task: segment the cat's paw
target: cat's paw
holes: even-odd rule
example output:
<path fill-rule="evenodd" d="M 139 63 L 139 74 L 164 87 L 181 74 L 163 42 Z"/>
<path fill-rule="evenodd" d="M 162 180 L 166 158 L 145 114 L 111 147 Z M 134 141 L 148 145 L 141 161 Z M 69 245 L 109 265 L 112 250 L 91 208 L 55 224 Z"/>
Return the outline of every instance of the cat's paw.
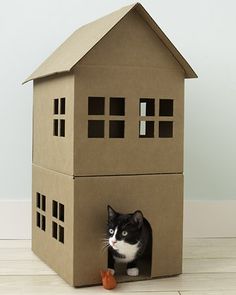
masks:
<path fill-rule="evenodd" d="M 109 270 L 111 274 L 114 275 L 115 274 L 115 270 L 110 268 L 108 268 L 108 272 Z"/>
<path fill-rule="evenodd" d="M 139 269 L 136 267 L 132 268 L 128 268 L 127 271 L 127 275 L 132 276 L 138 276 L 139 274 Z"/>

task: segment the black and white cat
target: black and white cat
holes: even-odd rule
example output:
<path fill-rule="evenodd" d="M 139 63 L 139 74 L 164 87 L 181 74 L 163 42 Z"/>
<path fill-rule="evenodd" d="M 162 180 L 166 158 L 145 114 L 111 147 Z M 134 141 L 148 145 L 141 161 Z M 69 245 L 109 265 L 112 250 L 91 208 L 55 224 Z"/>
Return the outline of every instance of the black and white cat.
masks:
<path fill-rule="evenodd" d="M 127 263 L 127 274 L 130 276 L 139 276 L 139 270 L 137 266 L 137 260 L 144 254 L 151 239 L 151 232 L 150 225 L 144 217 L 141 211 L 137 211 L 131 214 L 122 214 L 117 212 L 108 205 L 108 226 L 107 230 L 109 246 L 108 249 L 108 267 L 113 275 L 115 272 L 114 266 L 115 262 L 122 263 Z"/>

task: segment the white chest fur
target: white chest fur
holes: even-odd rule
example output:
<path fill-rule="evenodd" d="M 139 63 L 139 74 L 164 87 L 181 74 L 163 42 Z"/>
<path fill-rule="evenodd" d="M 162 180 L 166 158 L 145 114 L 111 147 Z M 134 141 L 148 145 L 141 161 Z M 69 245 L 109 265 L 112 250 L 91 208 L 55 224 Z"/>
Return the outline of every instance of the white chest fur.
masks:
<path fill-rule="evenodd" d="M 117 241 L 116 246 L 116 251 L 120 254 L 126 257 L 122 258 L 114 257 L 114 258 L 117 262 L 121 262 L 125 263 L 130 262 L 134 260 L 139 249 L 138 244 L 139 246 L 139 242 L 133 245 L 127 243 L 123 241 Z"/>

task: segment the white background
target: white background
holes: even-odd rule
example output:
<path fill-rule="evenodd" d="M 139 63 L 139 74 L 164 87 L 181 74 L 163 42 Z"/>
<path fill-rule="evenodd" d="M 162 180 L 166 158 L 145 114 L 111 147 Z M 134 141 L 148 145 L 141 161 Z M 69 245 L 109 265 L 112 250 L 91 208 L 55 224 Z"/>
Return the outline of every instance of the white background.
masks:
<path fill-rule="evenodd" d="M 185 198 L 190 199 L 209 200 L 226 199 L 236 199 L 236 114 L 236 56 L 236 41 L 235 37 L 236 21 L 236 2 L 232 0 L 219 1 L 215 0 L 155 0 L 141 1 L 144 6 L 192 66 L 200 78 L 186 81 L 185 128 Z M 0 109 L 0 200 L 16 200 L 30 199 L 31 191 L 31 142 L 32 120 L 32 84 L 21 85 L 22 81 L 56 48 L 75 30 L 80 26 L 132 2 L 126 1 L 89 0 L 85 1 L 75 0 L 0 0 L 0 88 L 1 92 Z"/>

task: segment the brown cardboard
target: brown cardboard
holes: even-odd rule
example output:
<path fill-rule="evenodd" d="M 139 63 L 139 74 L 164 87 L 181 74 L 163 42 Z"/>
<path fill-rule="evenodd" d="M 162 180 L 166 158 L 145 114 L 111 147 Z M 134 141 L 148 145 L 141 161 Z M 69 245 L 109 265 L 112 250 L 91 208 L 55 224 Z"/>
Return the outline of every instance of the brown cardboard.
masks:
<path fill-rule="evenodd" d="M 74 75 L 66 73 L 58 75 L 55 77 L 50 77 L 37 80 L 34 81 L 34 99 L 33 103 L 34 113 L 33 124 L 34 128 L 33 137 L 33 163 L 43 167 L 64 173 L 70 175 L 74 175 L 74 135 L 74 116 L 73 118 L 74 110 Z M 57 137 L 53 136 L 53 119 L 65 119 L 65 137 Z M 66 97 L 66 110 L 65 115 L 53 115 L 53 107 L 54 99 Z"/>
<path fill-rule="evenodd" d="M 142 211 L 151 224 L 153 241 L 151 269 L 147 269 L 147 273 L 141 273 L 141 277 L 134 278 L 125 276 L 118 277 L 118 281 L 125 281 L 175 275 L 181 273 L 182 269 L 182 228 L 183 206 L 183 176 L 179 174 L 153 175 L 119 176 L 93 177 L 79 177 L 73 178 L 69 176 L 33 165 L 33 230 L 32 245 L 33 251 L 70 284 L 76 286 L 100 284 L 100 270 L 107 268 L 107 252 L 102 250 L 103 245 L 102 240 L 106 231 L 107 204 L 113 206 L 118 211 L 126 213 L 135 211 L 137 207 Z M 63 222 L 52 216 L 52 203 L 53 199 L 65 205 L 65 221 Z M 51 224 L 53 220 L 64 227 L 64 245 L 52 237 Z M 46 212 L 36 208 L 35 197 L 38 191 L 46 196 Z M 46 232 L 36 226 L 36 211 L 46 215 Z"/>
<path fill-rule="evenodd" d="M 100 283 L 100 268 L 107 268 L 107 256 L 101 250 L 101 239 L 104 235 L 106 224 L 106 207 L 108 203 L 119 212 L 134 212 L 136 208 L 140 208 L 152 226 L 153 243 L 152 252 L 152 264 L 150 277 L 167 276 L 178 274 L 182 272 L 182 243 L 183 191 L 182 174 L 169 174 L 167 175 L 109 176 L 105 177 L 77 177 L 75 180 L 75 200 L 74 207 L 75 221 L 74 235 L 75 239 L 74 258 L 75 263 L 74 266 L 74 284 L 77 286 L 95 284 Z M 121 279 L 125 281 L 133 280 L 133 278 L 127 276 Z M 81 241 L 94 241 L 86 243 L 86 247 Z M 97 259 L 91 259 L 91 252 L 95 258 Z M 145 278 L 149 275 L 141 274 Z"/>
<path fill-rule="evenodd" d="M 194 71 L 141 5 L 137 3 L 123 8 L 79 29 L 68 39 L 25 81 L 34 80 L 33 161 L 32 250 L 72 286 L 100 284 L 100 270 L 107 267 L 107 252 L 101 252 L 101 240 L 105 233 L 107 215 L 106 208 L 108 204 L 123 213 L 132 212 L 138 209 L 143 211 L 152 228 L 152 257 L 141 262 L 141 274 L 137 277 L 128 277 L 118 269 L 117 278 L 120 282 L 180 274 L 182 270 L 183 179 L 184 84 L 184 78 L 197 78 Z"/>
<path fill-rule="evenodd" d="M 144 20 L 148 23 L 151 29 L 154 30 L 157 35 L 183 68 L 184 69 L 186 78 L 196 78 L 197 76 L 191 67 L 171 42 L 160 28 L 146 11 L 140 3 L 136 3 L 122 8 L 112 13 L 86 25 L 81 27 L 76 31 L 58 48 L 54 51 L 52 55 L 41 64 L 24 82 L 25 83 L 31 80 L 44 77 L 58 73 L 69 72 L 77 62 L 81 60 L 100 40 L 130 12 L 134 11 L 140 14 Z M 69 50 L 70 54 L 67 54 Z"/>
<path fill-rule="evenodd" d="M 54 172 L 51 170 L 33 165 L 32 174 L 32 232 L 32 250 L 43 260 L 71 285 L 73 285 L 74 241 L 73 229 L 74 219 L 74 181 L 72 177 L 64 174 Z M 52 216 L 52 201 L 55 200 L 65 205 L 65 221 L 63 222 Z M 65 243 L 63 244 L 52 237 L 52 223 L 53 221 L 65 227 Z M 38 209 L 36 203 L 36 194 L 39 193 L 46 196 L 46 210 Z M 36 218 L 37 211 L 38 212 L 46 217 L 46 230 L 44 231 L 36 225 L 37 216 Z"/>

